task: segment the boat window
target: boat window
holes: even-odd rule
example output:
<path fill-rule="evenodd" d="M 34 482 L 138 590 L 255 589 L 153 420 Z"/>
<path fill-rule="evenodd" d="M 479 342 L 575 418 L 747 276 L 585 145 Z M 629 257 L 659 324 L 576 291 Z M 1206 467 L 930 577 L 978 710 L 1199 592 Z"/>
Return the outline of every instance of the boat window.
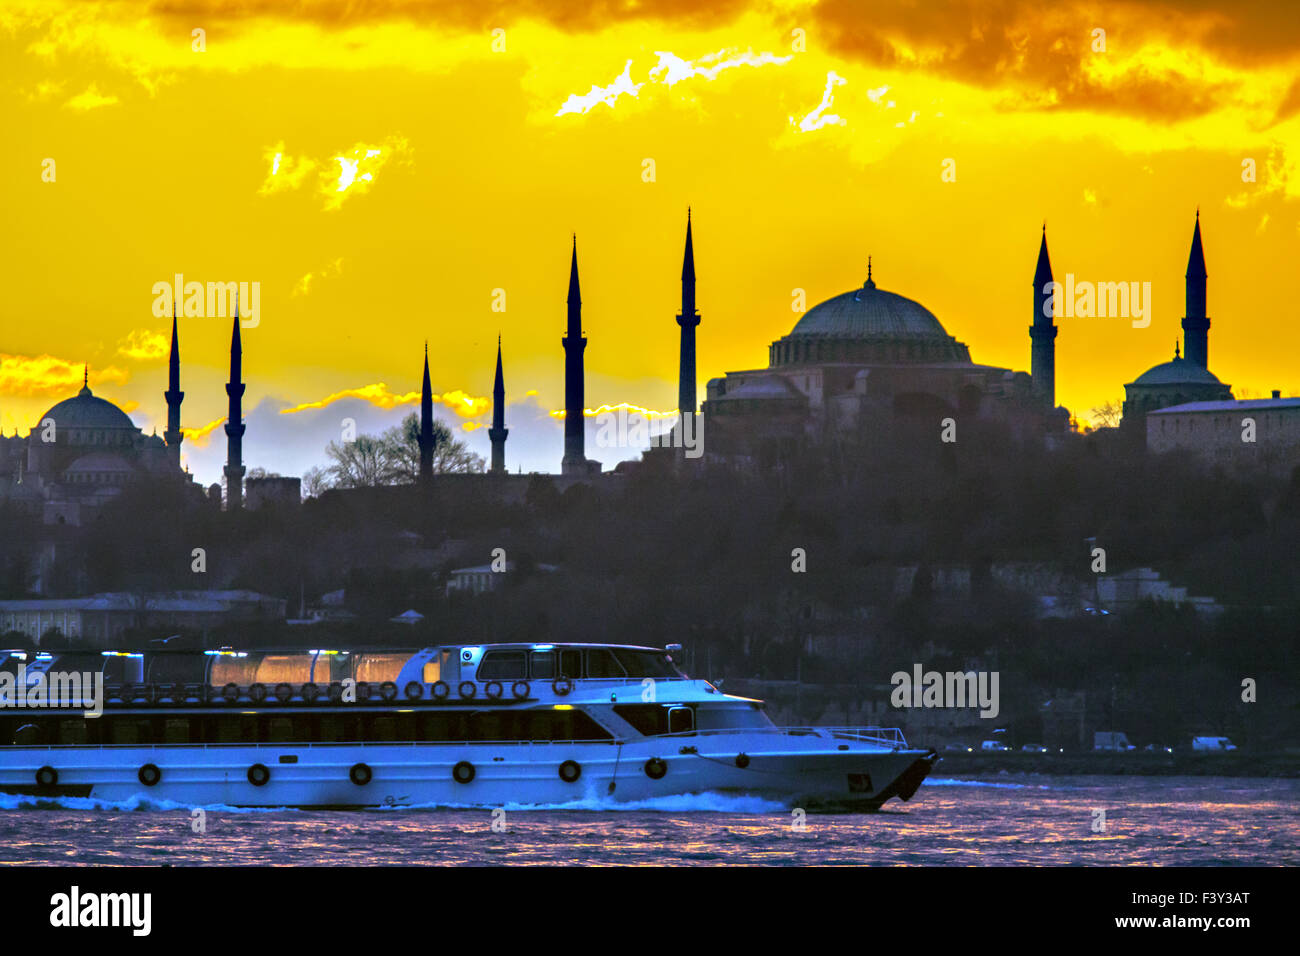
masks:
<path fill-rule="evenodd" d="M 717 706 L 702 706 L 697 709 L 696 718 L 696 727 L 701 730 L 747 729 L 769 728 L 774 726 L 759 704 L 751 704 L 745 705 L 734 704 Z"/>
<path fill-rule="evenodd" d="M 634 650 L 623 648 L 614 648 L 613 653 L 625 669 L 628 677 L 635 678 L 679 678 L 683 676 L 672 663 L 670 658 L 666 652 Z"/>
<path fill-rule="evenodd" d="M 313 655 L 305 653 L 290 655 L 278 655 L 268 654 L 257 667 L 256 681 L 271 686 L 283 682 L 299 684 L 308 682 L 311 678 Z"/>
<path fill-rule="evenodd" d="M 422 678 L 425 683 L 431 684 L 435 683 L 441 679 L 441 663 L 438 657 L 436 656 L 424 664 Z"/>
<path fill-rule="evenodd" d="M 596 679 L 623 678 L 628 674 L 609 649 L 598 648 L 586 650 L 587 677 Z"/>
<path fill-rule="evenodd" d="M 524 679 L 527 675 L 527 653 L 523 651 L 498 651 L 487 652 L 477 671 L 477 676 L 479 681 L 498 680 L 515 680 Z"/>
<path fill-rule="evenodd" d="M 243 688 L 257 681 L 257 669 L 263 654 L 251 652 L 245 657 L 238 657 L 222 653 L 213 657 L 209 675 L 209 683 L 215 687 L 222 687 L 228 683 L 234 683 Z"/>
<path fill-rule="evenodd" d="M 410 655 L 403 654 L 366 653 L 358 655 L 355 659 L 355 678 L 358 682 L 364 681 L 376 684 L 397 680 Z"/>
<path fill-rule="evenodd" d="M 471 723 L 474 732 L 474 738 L 481 740 L 503 740 L 500 714 L 494 713 L 474 714 Z"/>
<path fill-rule="evenodd" d="M 315 738 L 316 742 L 346 742 L 359 740 L 359 729 L 356 715 L 332 715 L 320 715 L 318 724 L 316 728 L 317 734 Z"/>
<path fill-rule="evenodd" d="M 688 707 L 673 707 L 668 710 L 669 722 L 669 733 L 689 733 L 694 731 L 694 711 Z"/>
<path fill-rule="evenodd" d="M 560 656 L 560 676 L 577 679 L 582 677 L 581 664 L 581 652 L 577 650 L 562 650 Z"/>
<path fill-rule="evenodd" d="M 531 656 L 531 675 L 533 679 L 549 680 L 555 677 L 556 659 L 554 651 L 532 651 Z"/>
<path fill-rule="evenodd" d="M 445 713 L 423 713 L 418 716 L 418 739 L 426 741 L 445 741 L 451 739 L 452 715 Z"/>
<path fill-rule="evenodd" d="M 167 744 L 187 744 L 191 743 L 190 732 L 190 720 L 186 718 L 164 718 L 163 723 L 163 738 L 161 742 Z"/>
<path fill-rule="evenodd" d="M 66 718 L 58 721 L 58 744 L 85 744 L 89 742 L 89 721 L 84 718 Z"/>
<path fill-rule="evenodd" d="M 656 704 L 636 704 L 634 705 L 615 705 L 613 709 L 616 714 L 628 722 L 640 733 L 647 736 L 668 733 L 668 711 L 666 707 Z"/>
<path fill-rule="evenodd" d="M 340 681 L 354 676 L 353 671 L 353 659 L 350 654 L 321 650 L 317 654 L 313 665 L 312 678 L 313 682 L 323 686 L 335 681 Z"/>
<path fill-rule="evenodd" d="M 207 743 L 255 743 L 257 739 L 257 731 L 256 718 L 251 715 L 240 715 L 236 716 L 224 716 L 205 720 Z"/>
<path fill-rule="evenodd" d="M 79 718 L 0 719 L 0 742 L 21 745 L 71 744 L 88 745 L 102 743 L 123 746 L 199 743 L 230 744 L 303 744 L 315 742 L 398 742 L 529 741 L 610 740 L 613 735 L 582 710 L 549 710 L 466 712 L 462 711 L 343 714 L 235 714 L 188 717 L 133 717 L 114 715 L 91 721 Z M 651 710 L 659 710 L 667 730 L 667 709 L 650 704 Z"/>
<path fill-rule="evenodd" d="M 287 743 L 295 741 L 295 730 L 292 719 L 288 717 L 271 717 L 266 719 L 262 738 L 263 742 L 272 743 Z"/>
<path fill-rule="evenodd" d="M 17 728 L 13 737 L 13 743 L 17 746 L 38 746 L 46 743 L 45 734 L 36 723 L 24 723 Z"/>
<path fill-rule="evenodd" d="M 150 720 L 139 718 L 115 717 L 110 719 L 107 743 L 119 745 L 135 745 L 151 743 Z"/>

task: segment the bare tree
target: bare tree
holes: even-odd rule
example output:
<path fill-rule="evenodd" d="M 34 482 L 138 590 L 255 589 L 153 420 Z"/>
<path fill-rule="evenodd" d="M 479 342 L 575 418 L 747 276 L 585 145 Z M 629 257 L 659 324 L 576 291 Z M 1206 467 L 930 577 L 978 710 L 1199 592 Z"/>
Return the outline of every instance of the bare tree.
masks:
<path fill-rule="evenodd" d="M 1100 406 L 1093 408 L 1089 414 L 1089 418 L 1094 428 L 1107 427 L 1115 427 L 1119 425 L 1122 417 L 1122 403 L 1115 401 L 1108 401 Z"/>

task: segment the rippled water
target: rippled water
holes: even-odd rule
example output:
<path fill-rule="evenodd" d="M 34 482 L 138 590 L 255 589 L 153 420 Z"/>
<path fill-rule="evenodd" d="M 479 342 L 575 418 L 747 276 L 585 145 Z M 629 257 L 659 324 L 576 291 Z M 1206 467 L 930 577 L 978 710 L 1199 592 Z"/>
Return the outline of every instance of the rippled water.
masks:
<path fill-rule="evenodd" d="M 633 806 L 568 805 L 552 808 L 507 808 L 496 815 L 505 832 L 495 832 L 490 811 L 428 808 L 360 812 L 206 809 L 206 833 L 193 833 L 191 809 L 141 800 L 122 804 L 0 796 L 0 863 L 59 864 L 608 864 L 761 864 L 1300 865 L 1300 780 L 1222 778 L 1001 776 L 929 779 L 909 804 L 893 801 L 877 814 L 807 815 L 801 832 L 791 809 L 757 800 L 709 795 L 666 799 Z M 1104 831 L 1095 832 L 1096 810 L 1105 810 Z"/>

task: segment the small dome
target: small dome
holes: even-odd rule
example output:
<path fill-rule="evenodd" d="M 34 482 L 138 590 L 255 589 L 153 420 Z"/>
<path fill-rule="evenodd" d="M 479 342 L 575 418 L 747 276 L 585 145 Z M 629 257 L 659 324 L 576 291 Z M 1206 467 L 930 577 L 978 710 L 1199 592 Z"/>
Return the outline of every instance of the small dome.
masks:
<path fill-rule="evenodd" d="M 791 331 L 790 335 L 826 335 L 838 337 L 866 338 L 883 336 L 913 338 L 918 337 L 948 339 L 948 334 L 937 318 L 920 303 L 897 294 L 879 289 L 869 278 L 862 288 L 838 295 L 819 304 L 807 312 Z"/>
<path fill-rule="evenodd" d="M 124 412 L 112 403 L 94 396 L 88 387 L 83 387 L 77 395 L 56 404 L 39 420 L 53 419 L 57 430 L 74 429 L 125 429 L 136 430 L 136 426 Z"/>
<path fill-rule="evenodd" d="M 1188 384 L 1203 385 L 1223 385 L 1214 374 L 1184 358 L 1177 357 L 1172 360 L 1153 367 L 1139 376 L 1132 384 L 1139 386 L 1162 386 Z"/>

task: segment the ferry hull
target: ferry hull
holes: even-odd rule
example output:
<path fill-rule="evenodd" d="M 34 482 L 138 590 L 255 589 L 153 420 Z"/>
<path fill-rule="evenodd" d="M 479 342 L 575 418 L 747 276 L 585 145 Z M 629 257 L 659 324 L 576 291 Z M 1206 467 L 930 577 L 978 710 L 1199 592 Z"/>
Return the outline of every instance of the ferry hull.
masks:
<path fill-rule="evenodd" d="M 352 744 L 119 747 L 12 747 L 0 754 L 0 792 L 35 797 L 87 797 L 113 803 L 140 798 L 186 806 L 341 808 L 415 807 L 546 807 L 640 802 L 681 795 L 712 793 L 754 796 L 790 807 L 877 807 L 893 797 L 908 800 L 936 760 L 933 751 L 873 748 L 862 744 L 830 745 L 822 738 L 795 739 L 796 745 L 773 749 L 772 742 L 740 734 L 691 743 L 690 738 L 640 740 L 622 743 L 474 744 Z M 265 767 L 266 782 L 259 786 L 250 781 L 250 768 Z M 57 781 L 36 781 L 41 767 L 55 770 Z M 154 779 L 146 764 L 158 768 L 157 781 L 148 787 L 141 779 Z"/>

